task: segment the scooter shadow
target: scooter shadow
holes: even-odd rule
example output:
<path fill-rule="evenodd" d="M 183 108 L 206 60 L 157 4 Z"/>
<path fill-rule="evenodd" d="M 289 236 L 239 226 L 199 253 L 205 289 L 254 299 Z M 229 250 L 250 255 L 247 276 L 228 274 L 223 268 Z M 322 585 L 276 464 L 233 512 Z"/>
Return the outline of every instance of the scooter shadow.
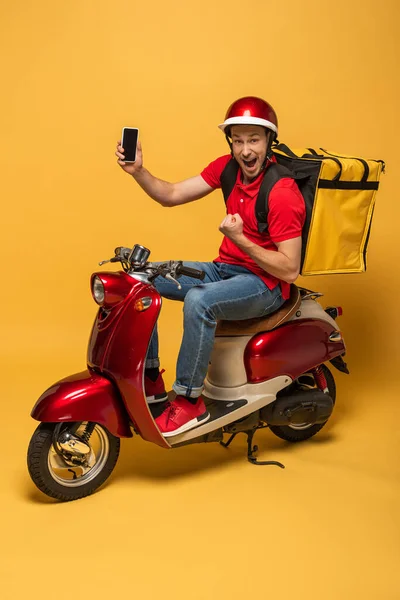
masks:
<path fill-rule="evenodd" d="M 239 433 L 227 449 L 218 443 L 200 443 L 167 450 L 146 442 L 139 438 L 132 440 L 124 440 L 121 449 L 120 457 L 113 478 L 115 479 L 136 478 L 158 480 L 165 480 L 195 476 L 203 472 L 219 470 L 237 463 L 247 461 L 247 436 L 243 433 Z M 281 462 L 285 465 L 285 459 L 297 451 L 299 444 L 289 442 L 279 439 L 267 429 L 255 433 L 253 444 L 258 446 L 257 456 L 260 461 L 273 460 Z M 316 445 L 330 443 L 335 439 L 328 426 L 315 437 L 300 444 L 311 444 Z M 225 436 L 223 441 L 227 441 L 229 436 Z M 248 463 L 249 468 L 255 466 Z"/>
<path fill-rule="evenodd" d="M 224 448 L 219 443 L 195 444 L 169 450 L 165 450 L 147 442 L 138 437 L 133 440 L 123 440 L 119 459 L 115 471 L 101 488 L 105 490 L 114 481 L 120 479 L 143 479 L 164 482 L 175 479 L 195 477 L 204 472 L 216 471 L 228 468 L 233 464 L 247 462 L 247 439 L 245 434 L 239 434 L 228 448 Z M 286 467 L 290 468 L 289 457 L 296 452 L 300 444 L 311 444 L 316 447 L 334 441 L 336 437 L 330 432 L 331 427 L 329 423 L 316 437 L 299 444 L 295 444 L 279 439 L 266 429 L 257 432 L 252 443 L 257 445 L 259 449 L 257 453 L 259 460 L 275 460 L 283 463 Z M 61 506 L 65 503 L 48 497 L 35 488 L 26 475 L 22 475 L 18 480 L 21 495 L 28 501 L 36 504 Z M 248 462 L 249 469 L 255 467 Z"/>

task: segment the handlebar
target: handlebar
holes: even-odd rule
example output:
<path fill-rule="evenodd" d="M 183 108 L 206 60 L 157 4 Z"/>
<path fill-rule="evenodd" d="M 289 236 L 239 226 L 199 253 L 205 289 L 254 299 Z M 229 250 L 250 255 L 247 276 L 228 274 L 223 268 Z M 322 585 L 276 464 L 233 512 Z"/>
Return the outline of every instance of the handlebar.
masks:
<path fill-rule="evenodd" d="M 158 264 L 154 264 L 147 261 L 151 251 L 142 246 L 136 244 L 132 249 L 125 247 L 119 247 L 115 248 L 115 256 L 99 263 L 100 266 L 108 262 L 114 263 L 120 262 L 125 272 L 138 271 L 144 271 L 148 273 L 150 282 L 159 276 L 161 276 L 174 282 L 180 289 L 181 287 L 177 279 L 183 275 L 197 279 L 203 280 L 205 276 L 205 272 L 201 270 L 196 269 L 186 266 L 180 261 L 170 261 L 166 263 Z"/>
<path fill-rule="evenodd" d="M 179 275 L 184 275 L 198 279 L 203 280 L 205 276 L 205 272 L 201 270 L 194 269 L 186 266 L 181 263 L 176 269 L 176 273 L 179 277 Z"/>

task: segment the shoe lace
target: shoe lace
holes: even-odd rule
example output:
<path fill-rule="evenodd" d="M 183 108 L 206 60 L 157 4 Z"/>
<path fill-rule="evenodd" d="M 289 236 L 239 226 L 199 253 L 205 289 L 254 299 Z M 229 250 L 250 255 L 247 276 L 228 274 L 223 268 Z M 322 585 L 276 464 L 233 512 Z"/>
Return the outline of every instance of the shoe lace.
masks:
<path fill-rule="evenodd" d="M 165 407 L 164 411 L 168 411 L 167 418 L 168 416 L 168 420 L 174 417 L 176 413 L 177 409 L 177 408 L 173 403 L 168 401 L 165 406 Z"/>
<path fill-rule="evenodd" d="M 172 419 L 175 415 L 177 410 L 177 407 L 173 404 L 171 403 L 170 409 L 168 415 L 168 419 Z"/>

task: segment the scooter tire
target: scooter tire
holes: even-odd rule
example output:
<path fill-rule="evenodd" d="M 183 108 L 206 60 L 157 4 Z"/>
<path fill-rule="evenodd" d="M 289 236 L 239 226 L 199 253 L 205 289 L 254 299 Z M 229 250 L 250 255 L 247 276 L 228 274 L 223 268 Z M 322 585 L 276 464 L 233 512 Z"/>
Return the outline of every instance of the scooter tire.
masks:
<path fill-rule="evenodd" d="M 269 428 L 276 436 L 286 441 L 292 442 L 294 443 L 308 440 L 321 430 L 325 426 L 329 419 L 323 423 L 311 425 L 303 429 L 300 429 L 289 426 L 270 425 Z M 335 405 L 336 395 L 336 386 L 334 378 L 332 374 L 326 365 L 322 364 L 321 367 L 324 373 L 326 380 L 329 394 Z"/>
<path fill-rule="evenodd" d="M 86 483 L 72 487 L 58 483 L 50 473 L 49 462 L 49 455 L 53 440 L 54 430 L 58 423 L 41 423 L 35 431 L 32 437 L 28 448 L 27 459 L 28 470 L 32 480 L 38 489 L 48 496 L 64 502 L 80 499 L 89 495 L 96 491 L 108 478 L 112 472 L 118 459 L 120 448 L 120 439 L 114 436 L 105 428 L 97 424 L 95 428 L 100 428 L 102 435 L 106 436 L 108 447 L 108 453 L 101 469 L 96 476 Z"/>

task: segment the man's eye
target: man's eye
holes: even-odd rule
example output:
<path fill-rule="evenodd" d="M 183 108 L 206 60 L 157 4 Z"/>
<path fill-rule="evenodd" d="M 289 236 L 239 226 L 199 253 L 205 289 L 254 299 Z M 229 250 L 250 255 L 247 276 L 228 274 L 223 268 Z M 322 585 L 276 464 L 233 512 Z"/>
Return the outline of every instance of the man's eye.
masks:
<path fill-rule="evenodd" d="M 260 140 L 256 139 L 253 139 L 252 138 L 251 143 L 256 143 Z"/>

